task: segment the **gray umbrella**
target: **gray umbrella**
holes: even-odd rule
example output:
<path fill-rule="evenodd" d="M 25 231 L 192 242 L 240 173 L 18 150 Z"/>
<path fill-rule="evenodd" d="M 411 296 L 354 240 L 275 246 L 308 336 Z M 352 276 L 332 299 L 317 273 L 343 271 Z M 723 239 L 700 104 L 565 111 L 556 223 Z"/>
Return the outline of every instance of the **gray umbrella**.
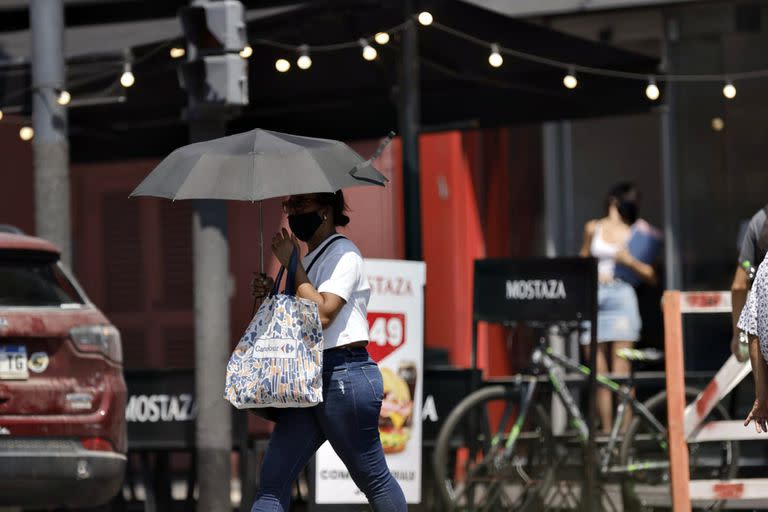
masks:
<path fill-rule="evenodd" d="M 342 142 L 333 140 L 305 137 L 259 129 L 181 147 L 170 154 L 151 172 L 133 192 L 131 196 L 153 196 L 174 199 L 216 199 L 256 201 L 276 197 L 306 193 L 333 192 L 343 188 L 367 185 L 383 186 L 388 180 L 371 164 L 391 139 L 392 133 L 370 159 L 366 160 Z"/>
<path fill-rule="evenodd" d="M 170 154 L 140 183 L 130 196 L 151 196 L 172 199 L 213 199 L 259 201 L 260 219 L 262 224 L 261 199 L 308 193 L 334 192 L 343 188 L 368 185 L 384 186 L 388 179 L 372 165 L 395 134 L 391 133 L 367 161 L 341 141 L 306 137 L 259 129 L 250 131 L 181 147 Z M 264 272 L 263 223 L 258 231 L 261 256 L 261 271 Z"/>

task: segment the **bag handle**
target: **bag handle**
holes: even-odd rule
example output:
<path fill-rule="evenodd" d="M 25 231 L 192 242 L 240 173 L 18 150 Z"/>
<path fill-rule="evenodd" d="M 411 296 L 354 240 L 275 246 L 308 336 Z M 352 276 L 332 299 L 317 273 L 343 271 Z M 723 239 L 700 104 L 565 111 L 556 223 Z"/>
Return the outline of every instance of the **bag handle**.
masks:
<path fill-rule="evenodd" d="M 285 294 L 290 295 L 295 295 L 295 277 L 298 264 L 298 256 L 297 251 L 294 247 L 290 258 L 286 282 Z M 309 264 L 305 270 L 307 274 L 322 255 L 333 243 L 340 239 L 345 238 L 341 235 L 336 235 L 322 247 Z M 272 296 L 278 293 L 279 287 L 285 268 L 282 266 L 276 278 L 274 287 L 270 295 Z"/>
<path fill-rule="evenodd" d="M 298 255 L 295 246 L 291 254 L 288 267 L 288 272 L 286 282 L 285 295 L 295 295 L 295 276 L 298 264 Z M 283 265 L 279 271 L 272 290 L 269 295 L 270 297 L 279 293 L 279 287 L 286 269 Z"/>
<path fill-rule="evenodd" d="M 295 275 L 298 263 L 298 254 L 294 247 L 289 264 L 288 282 L 286 284 L 286 293 L 290 295 L 295 295 Z M 320 250 L 309 264 L 305 270 L 307 274 L 325 251 L 334 243 L 339 240 L 347 237 L 337 234 L 328 241 Z M 282 265 L 276 277 L 273 289 L 267 296 L 270 297 L 278 293 L 279 288 L 285 269 Z M 254 297 L 251 318 L 255 315 L 258 298 Z"/>

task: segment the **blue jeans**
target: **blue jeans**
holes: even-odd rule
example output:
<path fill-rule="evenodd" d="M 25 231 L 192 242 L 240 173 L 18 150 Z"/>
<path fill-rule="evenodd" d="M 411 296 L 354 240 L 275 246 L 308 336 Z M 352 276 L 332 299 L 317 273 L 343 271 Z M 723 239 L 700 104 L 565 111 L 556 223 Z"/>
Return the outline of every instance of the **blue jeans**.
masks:
<path fill-rule="evenodd" d="M 292 408 L 279 410 L 276 425 L 271 437 L 261 470 L 261 486 L 251 512 L 288 512 L 290 504 L 291 486 L 304 466 L 323 443 L 327 440 L 344 463 L 357 487 L 364 492 L 374 512 L 406 512 L 407 507 L 403 492 L 388 469 L 379 436 L 378 419 L 384 393 L 381 373 L 365 348 L 339 348 L 325 352 L 323 364 L 323 403 L 311 408 Z"/>

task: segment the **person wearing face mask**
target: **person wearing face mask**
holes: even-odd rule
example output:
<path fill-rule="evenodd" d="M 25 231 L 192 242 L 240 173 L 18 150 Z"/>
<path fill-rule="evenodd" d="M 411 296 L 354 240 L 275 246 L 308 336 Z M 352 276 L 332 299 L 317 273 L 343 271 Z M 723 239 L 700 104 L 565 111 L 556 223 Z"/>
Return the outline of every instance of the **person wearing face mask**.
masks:
<path fill-rule="evenodd" d="M 335 231 L 338 226 L 346 226 L 350 220 L 342 191 L 291 196 L 282 204 L 292 233 L 283 229 L 272 238 L 272 251 L 283 266 L 288 267 L 292 251 L 300 251 L 299 241 L 306 243 L 307 252 L 298 265 L 295 277 L 296 296 L 317 303 L 324 339 L 323 376 L 323 402 L 314 407 L 277 409 L 275 418 L 276 422 L 262 465 L 260 487 L 252 512 L 289 511 L 292 484 L 317 449 L 327 440 L 346 466 L 353 481 L 364 492 L 374 512 L 403 512 L 407 510 L 404 494 L 387 467 L 378 429 L 379 414 L 384 396 L 382 373 L 367 352 L 368 335 L 367 308 L 371 288 L 363 274 L 363 258 L 355 244 Z M 273 279 L 258 275 L 251 281 L 254 297 L 264 297 L 273 287 Z"/>
<path fill-rule="evenodd" d="M 625 182 L 615 185 L 609 192 L 606 203 L 606 214 L 603 218 L 587 221 L 584 231 L 584 238 L 580 256 L 598 258 L 598 293 L 597 338 L 598 342 L 597 369 L 599 375 L 610 372 L 616 375 L 628 375 L 631 363 L 616 356 L 621 348 L 629 348 L 640 339 L 641 321 L 636 292 L 632 285 L 615 277 L 616 264 L 624 265 L 643 280 L 655 285 L 656 275 L 653 267 L 633 257 L 627 248 L 632 226 L 638 219 L 638 191 L 632 183 Z M 597 402 L 602 431 L 608 433 L 612 427 L 613 404 L 610 390 L 600 387 L 598 391 Z M 582 339 L 582 345 L 588 346 L 590 336 L 588 332 Z M 625 426 L 630 419 L 628 414 L 625 418 Z"/>

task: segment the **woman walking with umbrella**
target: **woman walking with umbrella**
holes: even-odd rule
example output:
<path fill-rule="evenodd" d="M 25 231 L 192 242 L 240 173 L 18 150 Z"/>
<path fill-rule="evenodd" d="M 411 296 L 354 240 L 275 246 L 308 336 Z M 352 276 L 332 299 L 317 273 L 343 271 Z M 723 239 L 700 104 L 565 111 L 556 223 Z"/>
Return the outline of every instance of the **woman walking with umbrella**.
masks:
<path fill-rule="evenodd" d="M 325 347 L 323 365 L 323 402 L 315 407 L 278 409 L 275 427 L 262 465 L 261 486 L 251 512 L 285 511 L 289 509 L 291 485 L 310 458 L 327 439 L 347 468 L 354 482 L 365 494 L 375 512 L 398 512 L 408 510 L 403 493 L 387 466 L 378 430 L 379 413 L 384 395 L 382 377 L 377 365 L 369 356 L 365 347 L 368 342 L 368 325 L 365 314 L 371 290 L 363 274 L 363 258 L 355 243 L 336 233 L 337 226 L 346 226 L 349 221 L 342 191 L 335 192 L 290 196 L 284 204 L 292 234 L 284 229 L 272 237 L 271 250 L 283 266 L 288 267 L 292 251 L 299 251 L 299 240 L 306 243 L 308 252 L 298 266 L 295 276 L 296 296 L 316 303 L 323 329 Z M 258 276 L 251 283 L 255 297 L 264 297 L 274 285 L 271 279 Z"/>
<path fill-rule="evenodd" d="M 369 185 L 383 186 L 387 180 L 372 164 L 392 137 L 393 132 L 367 161 L 341 142 L 256 129 L 251 131 L 181 147 L 164 159 L 130 195 L 163 197 L 171 199 L 208 199 L 258 201 L 274 197 L 289 196 L 284 206 L 293 235 L 284 229 L 272 238 L 271 251 L 284 267 L 289 267 L 292 252 L 299 249 L 298 239 L 306 243 L 308 252 L 295 271 L 296 296 L 317 303 L 324 339 L 323 376 L 323 402 L 311 408 L 287 408 L 276 411 L 276 423 L 262 467 L 261 487 L 252 512 L 289 510 L 291 485 L 308 460 L 325 440 L 329 441 L 376 512 L 400 512 L 408 510 L 403 493 L 387 467 L 378 431 L 379 412 L 384 396 L 382 377 L 376 363 L 371 360 L 365 347 L 368 341 L 367 307 L 370 291 L 362 272 L 363 258 L 355 244 L 336 233 L 336 226 L 345 226 L 349 221 L 341 188 Z M 270 288 L 270 279 L 258 277 L 252 283 L 254 295 L 263 297 Z"/>

